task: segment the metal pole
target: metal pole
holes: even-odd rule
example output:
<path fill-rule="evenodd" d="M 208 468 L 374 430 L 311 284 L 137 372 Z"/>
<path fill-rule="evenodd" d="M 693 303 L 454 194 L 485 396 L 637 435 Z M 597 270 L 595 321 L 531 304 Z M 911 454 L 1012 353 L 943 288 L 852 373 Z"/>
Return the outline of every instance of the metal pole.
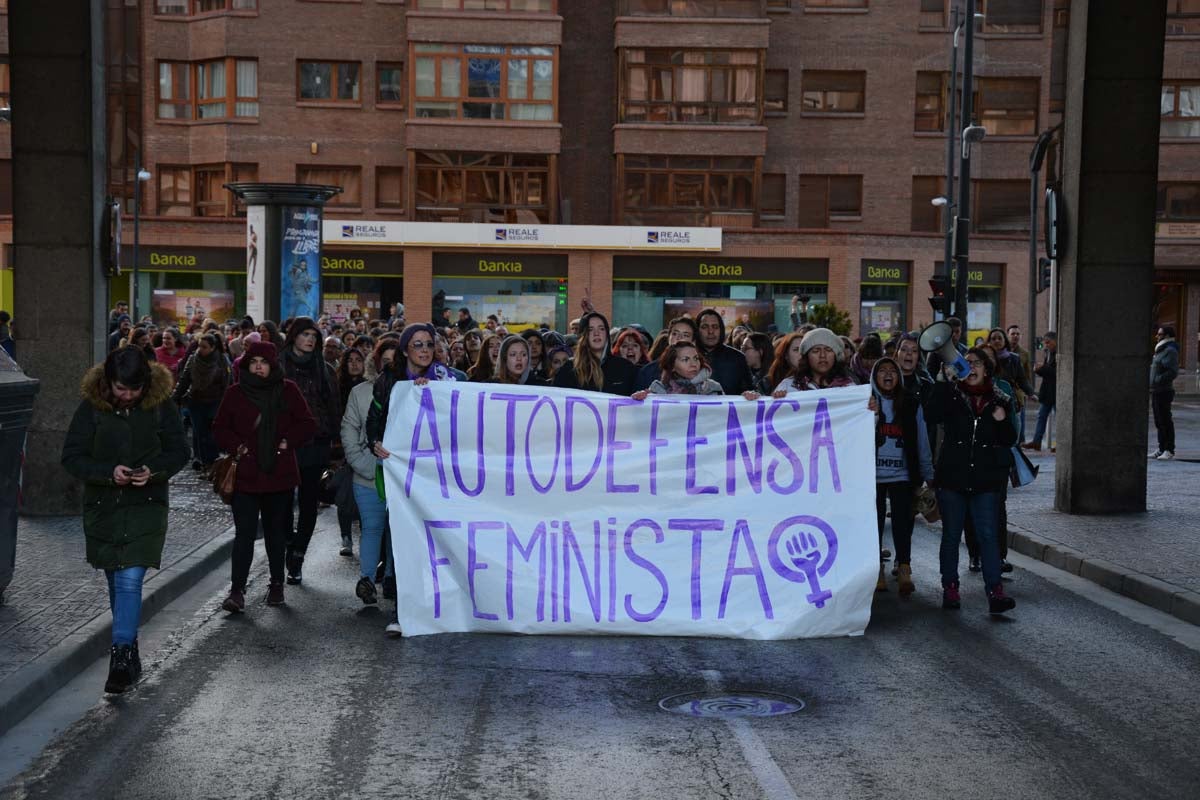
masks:
<path fill-rule="evenodd" d="M 1037 354 L 1036 342 L 1037 332 L 1036 324 L 1037 316 L 1036 306 L 1040 279 L 1040 270 L 1037 241 L 1038 229 L 1038 198 L 1037 179 L 1040 171 L 1031 167 L 1030 176 L 1030 213 L 1028 306 L 1028 327 L 1026 335 L 1026 348 L 1029 352 L 1031 365 Z"/>
<path fill-rule="evenodd" d="M 141 155 L 140 146 L 136 152 L 135 163 L 134 206 L 134 227 L 133 250 L 132 254 L 133 264 L 132 272 L 133 286 L 131 302 L 132 321 L 135 326 L 139 321 L 139 255 L 140 221 Z"/>
<path fill-rule="evenodd" d="M 949 65 L 950 63 L 949 105 L 946 123 L 947 133 L 946 158 L 946 180 L 944 196 L 947 202 L 943 207 L 943 227 L 945 234 L 944 257 L 940 274 L 949 277 L 952 273 L 951 263 L 954 255 L 952 250 L 954 210 L 953 204 L 955 172 L 955 135 L 957 128 L 957 63 L 959 11 L 956 3 L 951 10 L 951 26 L 952 32 Z"/>
<path fill-rule="evenodd" d="M 964 335 L 968 328 L 968 294 L 970 211 L 971 177 L 970 154 L 964 140 L 960 163 L 958 214 L 956 224 L 956 271 L 954 312 L 962 322 Z M 973 123 L 973 59 L 976 0 L 967 0 L 964 24 L 966 36 L 963 59 L 963 78 L 961 127 L 965 128 Z"/>

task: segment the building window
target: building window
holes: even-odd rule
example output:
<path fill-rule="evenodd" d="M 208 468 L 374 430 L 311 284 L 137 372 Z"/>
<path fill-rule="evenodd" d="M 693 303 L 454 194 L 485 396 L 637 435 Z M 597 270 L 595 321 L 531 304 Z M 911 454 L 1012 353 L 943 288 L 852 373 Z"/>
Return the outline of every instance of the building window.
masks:
<path fill-rule="evenodd" d="M 234 11 L 257 11 L 257 0 L 155 0 L 155 14 L 159 15 L 182 16 L 193 16 Z"/>
<path fill-rule="evenodd" d="M 1040 33 L 1042 29 L 1042 0 L 978 0 L 976 12 L 984 15 L 983 32 L 999 34 L 1028 33 Z"/>
<path fill-rule="evenodd" d="M 989 135 L 996 136 L 1036 135 L 1040 78 L 978 78 L 976 82 L 975 105 L 975 115 Z"/>
<path fill-rule="evenodd" d="M 242 164 L 226 163 L 193 166 L 171 166 L 159 164 L 156 168 L 157 176 L 157 214 L 162 216 L 205 217 L 224 217 L 245 216 L 245 206 L 223 187 L 228 182 L 252 182 L 258 179 L 258 164 Z"/>
<path fill-rule="evenodd" d="M 360 102 L 360 82 L 361 64 L 357 62 L 334 62 L 302 61 L 298 64 L 298 98 L 302 101 L 324 101 L 355 104 Z"/>
<path fill-rule="evenodd" d="M 709 123 L 726 124 L 760 124 L 763 109 L 758 94 L 761 53 L 755 50 L 703 50 L 623 49 L 622 53 L 621 122 Z"/>
<path fill-rule="evenodd" d="M 1200 82 L 1187 83 L 1183 82 L 1163 82 L 1161 98 L 1161 121 L 1160 132 L 1162 137 L 1175 138 L 1200 138 Z"/>
<path fill-rule="evenodd" d="M 788 107 L 788 92 L 789 72 L 785 69 L 767 69 L 764 75 L 764 110 L 767 115 L 786 114 Z"/>
<path fill-rule="evenodd" d="M 948 73 L 936 72 L 918 72 L 916 78 L 914 125 L 914 132 L 941 132 L 945 131 L 947 97 L 948 93 Z"/>
<path fill-rule="evenodd" d="M 1200 0 L 1167 0 L 1167 26 L 1166 30 L 1168 36 L 1200 34 Z"/>
<path fill-rule="evenodd" d="M 868 0 L 806 0 L 805 9 L 821 9 L 825 8 L 840 9 L 864 9 L 868 8 Z"/>
<path fill-rule="evenodd" d="M 1157 204 L 1157 220 L 1165 222 L 1200 222 L 1200 183 L 1166 183 L 1158 185 Z"/>
<path fill-rule="evenodd" d="M 553 157 L 539 154 L 509 154 L 418 151 L 415 156 L 416 220 L 423 221 L 550 224 L 555 221 L 550 199 Z"/>
<path fill-rule="evenodd" d="M 258 113 L 257 60 L 226 58 L 200 62 L 158 62 L 157 118 L 165 120 L 197 120 L 243 118 L 256 118 Z"/>
<path fill-rule="evenodd" d="M 766 4 L 767 10 L 790 10 L 791 0 L 767 0 Z"/>
<path fill-rule="evenodd" d="M 416 44 L 413 56 L 413 112 L 416 117 L 548 121 L 556 119 L 556 74 L 557 48 L 476 45 Z"/>
<path fill-rule="evenodd" d="M 314 165 L 296 165 L 296 182 L 302 184 L 340 186 L 344 190 L 330 198 L 326 203 L 326 207 L 351 208 L 362 208 L 362 192 L 361 167 Z"/>
<path fill-rule="evenodd" d="M 944 30 L 947 26 L 947 5 L 946 0 L 919 0 L 919 28 L 927 30 Z"/>
<path fill-rule="evenodd" d="M 403 65 L 398 63 L 379 63 L 376 68 L 377 82 L 377 105 L 403 106 Z"/>
<path fill-rule="evenodd" d="M 10 63 L 8 55 L 0 56 L 0 110 L 6 110 L 11 109 L 11 80 Z"/>
<path fill-rule="evenodd" d="M 395 210 L 405 208 L 405 191 L 403 179 L 403 168 L 395 166 L 381 166 L 376 168 L 376 206 L 381 209 Z"/>
<path fill-rule="evenodd" d="M 974 232 L 1016 232 L 1029 230 L 1030 216 L 1029 180 L 980 180 L 974 182 L 973 189 L 974 194 L 972 220 Z"/>
<path fill-rule="evenodd" d="M 866 73 L 857 71 L 826 71 L 804 70 L 802 74 L 802 111 L 808 113 L 851 114 L 863 113 L 865 109 L 865 91 Z"/>
<path fill-rule="evenodd" d="M 618 14 L 624 16 L 667 16 L 690 17 L 727 17 L 756 18 L 762 16 L 762 6 L 760 0 L 621 0 L 618 6 Z"/>
<path fill-rule="evenodd" d="M 862 214 L 863 175 L 802 175 L 799 179 L 799 197 L 798 201 L 799 219 L 798 223 L 800 228 L 827 228 L 832 221 L 860 219 Z"/>
<path fill-rule="evenodd" d="M 911 203 L 911 231 L 916 232 L 923 232 L 944 233 L 942 222 L 942 209 L 932 205 L 931 201 L 935 198 L 943 195 L 944 190 L 945 178 L 938 176 L 913 176 L 912 181 Z"/>
<path fill-rule="evenodd" d="M 485 11 L 509 11 L 531 13 L 557 13 L 557 0 L 416 0 L 415 6 L 418 10 Z"/>
<path fill-rule="evenodd" d="M 754 194 L 755 175 L 759 161 L 752 157 L 704 157 L 625 154 L 619 158 L 623 224 L 636 225 L 648 224 L 694 226 L 753 227 L 756 204 Z"/>
<path fill-rule="evenodd" d="M 762 217 L 782 218 L 786 217 L 786 175 L 781 173 L 764 173 L 762 177 L 760 206 Z"/>

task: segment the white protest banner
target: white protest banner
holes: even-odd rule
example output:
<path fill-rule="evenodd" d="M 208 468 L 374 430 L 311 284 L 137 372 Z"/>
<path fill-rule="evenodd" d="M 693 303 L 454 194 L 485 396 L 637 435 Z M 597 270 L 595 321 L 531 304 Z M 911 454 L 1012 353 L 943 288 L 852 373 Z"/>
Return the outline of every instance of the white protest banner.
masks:
<path fill-rule="evenodd" d="M 867 386 L 792 394 L 780 400 L 653 394 L 644 401 L 588 392 L 489 384 L 399 382 L 393 390 L 384 442 L 386 490 L 397 575 L 399 621 L 406 635 L 467 631 L 576 634 L 632 634 L 770 639 L 861 634 L 867 625 L 879 563 L 875 513 L 874 424 Z"/>

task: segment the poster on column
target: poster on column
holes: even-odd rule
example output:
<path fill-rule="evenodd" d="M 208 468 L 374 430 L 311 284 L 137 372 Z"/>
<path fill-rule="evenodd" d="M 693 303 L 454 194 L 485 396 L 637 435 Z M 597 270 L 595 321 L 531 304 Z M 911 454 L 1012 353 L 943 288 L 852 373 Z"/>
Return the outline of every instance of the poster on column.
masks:
<path fill-rule="evenodd" d="M 627 634 L 775 639 L 863 634 L 868 622 L 879 562 L 875 514 L 874 425 L 867 386 L 797 393 L 776 400 L 651 394 L 645 401 L 566 389 L 437 382 L 421 385 L 402 381 L 393 388 L 383 446 L 392 454 L 383 464 L 397 574 L 399 621 L 406 635 L 473 631 L 536 634 Z"/>
<path fill-rule="evenodd" d="M 303 316 L 316 319 L 320 313 L 320 266 L 321 220 L 320 210 L 315 207 L 284 206 L 282 210 L 280 313 L 281 320 Z"/>
<path fill-rule="evenodd" d="M 265 228 L 266 208 L 261 205 L 247 206 L 246 255 L 246 270 L 247 280 L 246 301 L 247 313 L 257 325 L 265 318 L 266 303 L 265 294 L 265 273 L 259 258 L 259 244 Z"/>

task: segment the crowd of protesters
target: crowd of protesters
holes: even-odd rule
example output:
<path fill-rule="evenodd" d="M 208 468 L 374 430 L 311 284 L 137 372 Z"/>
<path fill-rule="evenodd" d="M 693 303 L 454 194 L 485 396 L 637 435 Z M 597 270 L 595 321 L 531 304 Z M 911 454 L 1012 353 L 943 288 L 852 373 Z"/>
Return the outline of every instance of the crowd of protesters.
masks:
<path fill-rule="evenodd" d="M 341 556 L 355 557 L 354 524 L 359 524 L 357 598 L 369 606 L 397 598 L 380 464 L 391 455 L 383 445 L 392 387 L 399 381 L 465 381 L 558 387 L 644 398 L 652 394 L 733 395 L 752 400 L 801 391 L 871 384 L 876 426 L 876 500 L 880 561 L 877 591 L 889 590 L 884 525 L 890 516 L 896 590 L 902 598 L 914 593 L 910 545 L 915 514 L 935 492 L 943 523 L 940 565 L 944 608 L 960 607 L 959 542 L 966 533 L 970 571 L 981 572 L 990 613 L 1004 613 L 1016 605 L 1004 592 L 1006 487 L 1024 425 L 1024 398 L 1034 393 L 1034 372 L 1042 379 L 1036 431 L 1024 447 L 1040 449 L 1054 395 L 1055 347 L 1050 333 L 1041 363 L 1019 346 L 1019 327 L 991 331 L 984 342 L 969 349 L 960 342 L 962 325 L 952 318 L 955 345 L 970 369 L 962 380 L 936 356 L 921 353 L 916 332 L 851 340 L 797 318 L 787 334 L 756 332 L 743 322 L 729 330 L 717 309 L 679 316 L 655 334 L 639 325 L 614 325 L 585 301 L 585 313 L 564 333 L 542 326 L 511 333 L 497 314 L 477 324 L 469 308 L 437 310 L 434 323 L 407 321 L 403 305 L 392 305 L 386 318 L 370 319 L 356 309 L 344 320 L 302 317 L 276 322 L 191 320 L 185 330 L 132 321 L 122 303 L 110 313 L 109 357 L 85 377 L 84 398 L 70 426 L 63 465 L 86 483 L 88 560 L 108 575 L 114 620 L 109 691 L 120 691 L 138 678 L 137 625 L 144 570 L 158 566 L 166 526 L 167 480 L 190 461 L 195 471 L 211 471 L 221 453 L 236 454 L 238 463 L 231 505 L 236 534 L 225 611 L 242 614 L 256 538 L 263 538 L 270 568 L 266 605 L 284 604 L 286 585 L 299 586 L 321 504 L 337 505 Z M 385 632 L 403 635 L 394 617 Z M 176 406 L 191 429 L 190 446 Z"/>

